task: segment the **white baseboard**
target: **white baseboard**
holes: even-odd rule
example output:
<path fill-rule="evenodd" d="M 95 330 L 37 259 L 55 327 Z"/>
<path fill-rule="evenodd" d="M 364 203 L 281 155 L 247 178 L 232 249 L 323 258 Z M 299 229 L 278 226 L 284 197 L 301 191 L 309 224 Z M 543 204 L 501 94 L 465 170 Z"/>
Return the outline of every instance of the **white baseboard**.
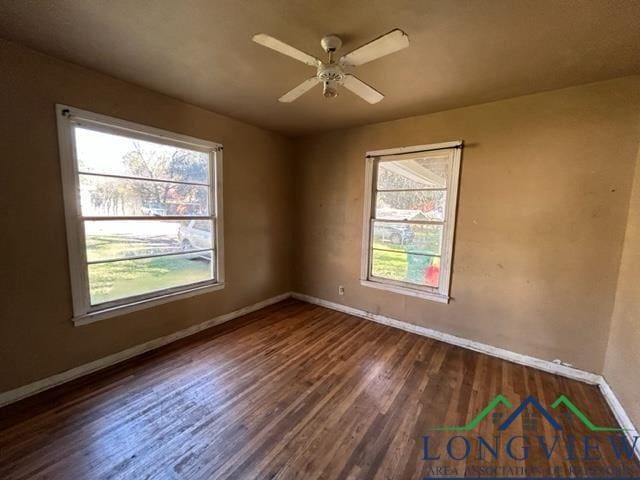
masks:
<path fill-rule="evenodd" d="M 638 435 L 638 431 L 610 386 L 603 376 L 599 386 L 600 390 L 612 411 L 621 428 L 626 429 L 625 434 L 630 444 L 634 445 L 634 437 Z M 640 459 L 640 447 L 636 446 L 635 453 L 639 461 Z"/>
<path fill-rule="evenodd" d="M 4 406 L 43 391 L 97 371 L 116 364 L 199 332 L 209 328 L 226 322 L 281 301 L 291 296 L 290 291 L 222 315 L 218 316 L 201 323 L 166 336 L 152 340 L 91 362 L 14 389 L 0 393 L 0 407 Z"/>
<path fill-rule="evenodd" d="M 516 363 L 590 384 L 597 385 L 622 428 L 628 429 L 626 435 L 633 445 L 633 437 L 636 429 L 617 397 L 604 378 L 600 375 L 507 350 L 395 319 L 304 294 L 287 292 L 253 304 L 174 333 L 130 348 L 89 363 L 0 394 L 0 407 L 113 365 L 215 326 L 255 311 L 290 297 L 403 330 Z M 640 450 L 636 449 L 636 453 L 640 460 Z"/>
<path fill-rule="evenodd" d="M 389 326 L 400 329 L 464 348 L 496 357 L 515 363 L 580 381 L 588 384 L 599 385 L 602 379 L 601 375 L 585 371 L 550 361 L 521 354 L 497 347 L 442 332 L 366 311 L 299 293 L 293 293 L 292 297 L 297 299 L 356 316 Z"/>

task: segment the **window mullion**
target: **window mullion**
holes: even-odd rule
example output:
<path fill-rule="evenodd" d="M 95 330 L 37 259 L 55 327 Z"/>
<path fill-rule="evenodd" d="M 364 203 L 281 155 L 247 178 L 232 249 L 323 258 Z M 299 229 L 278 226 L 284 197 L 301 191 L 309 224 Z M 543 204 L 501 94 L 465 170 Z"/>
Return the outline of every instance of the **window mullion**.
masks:
<path fill-rule="evenodd" d="M 127 261 L 140 260 L 154 258 L 173 256 L 193 254 L 207 252 L 212 252 L 216 251 L 212 248 L 206 248 L 204 249 L 197 249 L 181 251 L 161 253 L 157 254 L 141 255 L 137 256 L 108 258 L 109 259 L 87 261 L 87 265 L 94 265 Z"/>
<path fill-rule="evenodd" d="M 144 181 L 160 183 L 166 183 L 182 185 L 197 186 L 209 187 L 210 183 L 191 182 L 176 180 L 165 179 L 155 178 L 136 176 L 132 176 L 116 174 L 112 174 L 93 172 L 82 171 L 78 171 L 78 175 L 83 175 L 99 177 L 104 178 L 114 178 L 127 180 L 140 181 Z"/>
<path fill-rule="evenodd" d="M 175 221 L 208 220 L 215 220 L 215 216 L 79 216 L 84 221 Z"/>

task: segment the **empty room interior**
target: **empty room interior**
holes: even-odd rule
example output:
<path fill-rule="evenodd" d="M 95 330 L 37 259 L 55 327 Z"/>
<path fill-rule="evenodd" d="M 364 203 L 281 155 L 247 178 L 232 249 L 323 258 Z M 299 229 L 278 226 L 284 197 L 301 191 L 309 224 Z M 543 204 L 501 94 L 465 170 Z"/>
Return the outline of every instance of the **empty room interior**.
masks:
<path fill-rule="evenodd" d="M 0 0 L 0 144 L 2 148 L 0 259 L 0 479 L 275 479 L 640 478 L 640 0 L 260 0 L 248 1 Z"/>

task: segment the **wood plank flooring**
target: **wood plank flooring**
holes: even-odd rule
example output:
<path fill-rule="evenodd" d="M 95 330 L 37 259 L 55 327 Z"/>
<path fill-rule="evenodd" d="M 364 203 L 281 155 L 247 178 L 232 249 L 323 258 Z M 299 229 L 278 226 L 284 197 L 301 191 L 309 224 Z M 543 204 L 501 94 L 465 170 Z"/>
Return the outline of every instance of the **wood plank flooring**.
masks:
<path fill-rule="evenodd" d="M 298 301 L 288 300 L 0 410 L 0 479 L 215 479 L 419 479 L 456 468 L 456 476 L 465 476 L 465 467 L 512 467 L 511 476 L 521 476 L 517 468 L 556 468 L 556 476 L 582 476 L 568 468 L 640 468 L 635 460 L 619 460 L 603 446 L 599 461 L 584 461 L 579 443 L 575 460 L 564 459 L 570 453 L 566 438 L 593 434 L 563 406 L 551 411 L 551 403 L 563 393 L 598 426 L 618 426 L 597 388 Z M 492 439 L 501 434 L 499 457 L 479 460 L 475 442 L 466 460 L 458 461 L 446 457 L 446 439 L 456 435 Z M 514 435 L 542 436 L 552 444 L 554 435 L 559 435 L 558 454 L 548 459 L 540 449 L 531 448 L 526 461 L 507 457 L 503 440 Z M 563 430 L 557 434 L 541 416 L 529 408 L 503 433 L 497 427 L 530 394 L 562 422 Z M 501 404 L 470 431 L 442 432 L 432 428 L 466 425 L 500 393 L 513 403 L 511 410 Z M 441 460 L 424 461 L 424 435 L 429 435 L 429 455 L 441 454 Z M 464 449 L 463 439 L 456 439 L 456 456 Z M 517 442 L 516 455 L 523 453 L 522 444 Z"/>

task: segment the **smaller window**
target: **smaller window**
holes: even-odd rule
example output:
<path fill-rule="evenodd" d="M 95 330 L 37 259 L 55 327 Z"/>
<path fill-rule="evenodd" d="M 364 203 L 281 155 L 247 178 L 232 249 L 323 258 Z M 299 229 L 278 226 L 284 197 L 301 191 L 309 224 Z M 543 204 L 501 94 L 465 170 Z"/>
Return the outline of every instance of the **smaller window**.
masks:
<path fill-rule="evenodd" d="M 83 323 L 166 300 L 223 287 L 221 217 L 221 145 L 59 105 L 57 109 L 74 311 L 74 322 Z"/>
<path fill-rule="evenodd" d="M 363 253 L 361 281 L 364 285 L 448 303 L 461 147 L 462 141 L 442 144 L 420 146 L 369 152 L 366 161 L 366 182 L 363 239 Z"/>

